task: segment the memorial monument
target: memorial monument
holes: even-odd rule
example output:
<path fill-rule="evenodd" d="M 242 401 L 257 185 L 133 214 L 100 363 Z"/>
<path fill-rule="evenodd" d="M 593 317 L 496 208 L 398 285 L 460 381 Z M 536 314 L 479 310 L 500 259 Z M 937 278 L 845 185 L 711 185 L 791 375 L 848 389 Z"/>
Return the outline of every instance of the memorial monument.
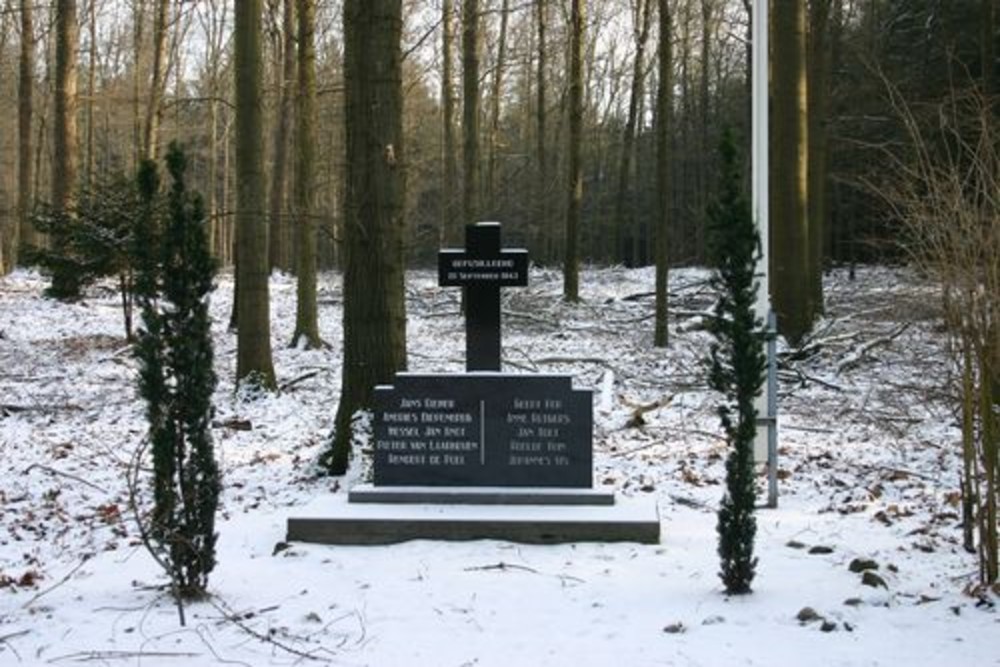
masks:
<path fill-rule="evenodd" d="M 592 396 L 589 390 L 574 388 L 570 375 L 516 374 L 501 372 L 501 288 L 528 285 L 528 252 L 501 248 L 499 223 L 467 225 L 465 250 L 442 249 L 439 256 L 439 285 L 466 288 L 466 373 L 398 373 L 392 386 L 375 387 L 373 482 L 350 489 L 347 502 L 323 516 L 288 519 L 288 540 L 352 544 L 390 543 L 411 539 L 469 539 L 490 538 L 529 542 L 610 541 L 659 542 L 659 524 L 654 500 L 619 503 L 612 492 L 593 489 Z"/>

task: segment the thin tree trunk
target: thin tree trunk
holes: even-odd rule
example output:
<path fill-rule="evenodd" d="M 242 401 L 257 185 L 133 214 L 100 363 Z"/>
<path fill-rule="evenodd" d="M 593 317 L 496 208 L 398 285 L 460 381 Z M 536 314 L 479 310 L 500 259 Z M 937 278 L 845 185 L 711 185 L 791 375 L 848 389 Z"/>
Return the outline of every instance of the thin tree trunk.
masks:
<path fill-rule="evenodd" d="M 489 143 L 489 152 L 487 178 L 488 208 L 490 217 L 496 216 L 497 199 L 496 194 L 497 144 L 499 130 L 502 88 L 502 79 L 505 65 L 509 10 L 509 0 L 502 0 L 500 29 L 498 38 L 496 63 L 495 64 L 492 95 L 492 104 Z"/>
<path fill-rule="evenodd" d="M 148 97 L 143 137 L 143 155 L 148 159 L 156 159 L 159 126 L 162 118 L 162 100 L 166 77 L 165 72 L 167 56 L 166 51 L 167 22 L 168 18 L 169 0 L 159 0 L 155 7 L 153 34 L 153 58 L 151 79 Z"/>
<path fill-rule="evenodd" d="M 710 77 L 716 0 L 701 0 L 701 45 L 699 81 L 699 97 L 697 121 L 698 125 L 697 143 L 696 196 L 695 210 L 700 214 L 696 217 L 700 220 L 696 228 L 696 258 L 699 263 L 703 263 L 706 256 L 704 213 L 708 205 L 709 175 L 712 157 L 715 152 L 710 144 L 710 131 L 713 121 L 711 115 Z"/>
<path fill-rule="evenodd" d="M 464 224 L 471 224 L 477 221 L 479 213 L 479 43 L 479 0 L 464 0 L 462 24 L 463 29 L 462 48 L 463 80 L 463 201 L 462 213 Z"/>
<path fill-rule="evenodd" d="M 668 342 L 668 231 L 670 217 L 671 187 L 669 144 L 672 127 L 672 96 L 673 78 L 671 13 L 668 0 L 658 0 L 659 20 L 658 69 L 656 152 L 657 178 L 657 221 L 655 235 L 655 260 L 656 264 L 654 346 L 665 347 Z"/>
<path fill-rule="evenodd" d="M 583 190 L 581 151 L 583 111 L 583 51 L 584 29 L 584 8 L 582 0 L 572 0 L 571 13 L 569 64 L 569 137 L 565 253 L 563 270 L 564 286 L 564 299 L 569 302 L 579 302 L 579 229 Z"/>
<path fill-rule="evenodd" d="M 236 104 L 236 167 L 237 193 L 236 218 L 238 291 L 237 300 L 237 382 L 272 390 L 276 385 L 270 341 L 268 239 L 264 197 L 262 96 L 261 75 L 261 0 L 242 0 L 235 8 L 234 49 L 234 64 Z"/>
<path fill-rule="evenodd" d="M 287 227 L 284 223 L 285 197 L 287 178 L 288 146 L 292 130 L 292 120 L 294 109 L 294 95 L 296 59 L 294 33 L 294 4 L 296 0 L 283 0 L 282 34 L 284 39 L 283 46 L 280 103 L 280 107 L 274 139 L 274 160 L 271 185 L 270 213 L 269 262 L 271 268 L 288 268 Z"/>
<path fill-rule="evenodd" d="M 97 64 L 97 47 L 96 2 L 92 0 L 89 4 L 88 27 L 88 64 L 86 122 L 87 126 L 85 143 L 86 147 L 84 182 L 85 186 L 90 187 L 93 183 L 96 157 L 94 143 L 95 134 L 94 129 L 96 87 L 95 83 Z"/>
<path fill-rule="evenodd" d="M 536 143 L 538 176 L 537 195 L 539 203 L 538 238 L 538 247 L 543 251 L 545 260 L 551 260 L 555 255 L 554 244 L 555 230 L 550 220 L 549 195 L 549 174 L 547 148 L 547 55 L 546 51 L 547 43 L 546 37 L 548 0 L 537 0 L 536 8 L 537 36 Z"/>
<path fill-rule="evenodd" d="M 352 418 L 357 410 L 372 407 L 374 385 L 388 383 L 406 365 L 403 236 L 404 185 L 401 52 L 402 0 L 345 0 L 343 12 L 345 43 L 344 59 L 345 87 L 346 173 L 344 240 L 344 357 L 341 395 L 336 418 L 334 447 L 324 461 L 331 473 L 340 474 L 346 469 L 350 451 Z"/>
<path fill-rule="evenodd" d="M 443 128 L 443 160 L 444 164 L 442 190 L 442 214 L 439 244 L 444 245 L 460 242 L 460 226 L 456 208 L 456 197 L 458 178 L 455 127 L 455 99 L 453 66 L 454 56 L 454 9 L 453 0 L 442 0 L 442 48 L 443 70 L 442 80 Z"/>
<path fill-rule="evenodd" d="M 33 18 L 33 0 L 21 0 L 21 46 L 19 66 L 18 107 L 18 210 L 20 243 L 30 247 L 36 245 L 37 241 L 35 231 L 30 219 L 33 185 L 32 123 L 34 108 L 34 82 L 35 48 Z M 15 253 L 20 245 L 16 237 L 13 246 Z M 16 254 L 13 254 L 14 261 L 16 265 Z"/>
<path fill-rule="evenodd" d="M 294 185 L 294 204 L 295 208 L 297 297 L 296 325 L 291 344 L 296 347 L 302 340 L 309 349 L 320 347 L 322 343 L 318 325 L 317 287 L 317 253 L 314 215 L 315 163 L 316 76 L 315 67 L 315 0 L 297 0 L 298 23 L 297 100 L 295 135 L 296 159 Z"/>
<path fill-rule="evenodd" d="M 645 50 L 651 23 L 651 11 L 653 0 L 639 0 L 640 4 L 637 15 L 640 19 L 635 34 L 635 49 L 628 112 L 622 139 L 622 147 L 619 165 L 617 190 L 615 201 L 614 232 L 615 242 L 612 256 L 623 261 L 630 266 L 636 265 L 639 258 L 632 252 L 633 244 L 638 242 L 638 230 L 634 228 L 634 215 L 626 215 L 626 208 L 634 149 L 634 143 L 639 107 L 639 102 L 643 95 L 645 67 Z M 624 235 L 627 228 L 629 236 Z"/>

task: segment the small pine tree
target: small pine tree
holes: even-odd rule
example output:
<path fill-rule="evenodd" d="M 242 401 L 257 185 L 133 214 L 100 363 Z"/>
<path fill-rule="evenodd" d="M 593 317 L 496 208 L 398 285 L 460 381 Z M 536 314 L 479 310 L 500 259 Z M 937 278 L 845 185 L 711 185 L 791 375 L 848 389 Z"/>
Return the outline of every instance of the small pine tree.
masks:
<path fill-rule="evenodd" d="M 51 285 L 46 291 L 49 296 L 60 299 L 74 299 L 80 297 L 80 289 L 103 277 L 118 276 L 126 335 L 132 340 L 133 262 L 135 211 L 139 207 L 137 185 L 123 175 L 111 175 L 78 192 L 71 211 L 60 211 L 42 203 L 31 215 L 33 227 L 51 240 L 47 247 L 29 247 L 25 254 L 26 262 L 37 265 L 51 277 Z"/>
<path fill-rule="evenodd" d="M 155 199 L 159 184 L 154 164 L 147 162 L 140 169 L 138 180 L 142 199 L 134 253 L 139 270 L 136 286 L 144 325 L 139 334 L 140 392 L 146 401 L 154 475 L 154 507 L 148 533 L 173 582 L 177 596 L 190 599 L 204 596 L 209 574 L 215 566 L 215 517 L 221 485 L 210 432 L 211 397 L 216 385 L 207 301 L 215 269 L 208 250 L 204 212 L 200 198 L 187 192 L 184 183 L 186 159 L 178 145 L 172 144 L 165 159 L 172 181 L 164 230 L 158 235 Z"/>
<path fill-rule="evenodd" d="M 730 450 L 726 463 L 726 488 L 718 514 L 719 555 L 721 560 L 720 576 L 728 594 L 750 593 L 757 561 L 753 554 L 756 525 L 754 514 L 756 499 L 753 462 L 753 448 L 757 413 L 754 403 L 763 385 L 765 364 L 762 321 L 755 315 L 754 306 L 759 285 L 755 275 L 756 262 L 760 252 L 760 243 L 748 202 L 743 192 L 739 158 L 732 134 L 726 130 L 720 147 L 722 172 L 719 199 L 709 207 L 709 248 L 715 267 L 712 282 L 719 295 L 710 329 L 716 340 L 711 346 L 710 386 L 724 395 L 726 401 L 717 409 Z"/>

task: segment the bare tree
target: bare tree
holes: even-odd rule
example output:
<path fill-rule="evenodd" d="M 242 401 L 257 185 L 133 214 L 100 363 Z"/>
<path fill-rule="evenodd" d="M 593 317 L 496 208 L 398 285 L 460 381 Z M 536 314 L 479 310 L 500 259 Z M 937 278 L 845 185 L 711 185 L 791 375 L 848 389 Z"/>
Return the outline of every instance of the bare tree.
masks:
<path fill-rule="evenodd" d="M 458 179 L 455 127 L 454 54 L 454 7 L 453 0 L 442 0 L 442 75 L 441 86 L 443 133 L 443 156 L 442 211 L 441 228 L 439 234 L 439 244 L 458 243 L 460 227 L 456 213 L 456 195 Z"/>
<path fill-rule="evenodd" d="M 372 407 L 374 385 L 391 381 L 395 373 L 406 366 L 403 230 L 404 177 L 403 160 L 401 35 L 402 21 L 401 0 L 345 0 L 343 15 L 345 42 L 345 76 L 346 174 L 344 238 L 344 357 L 341 394 L 336 417 L 333 446 L 322 462 L 333 475 L 345 472 L 349 459 L 353 417 L 358 410 Z"/>
<path fill-rule="evenodd" d="M 538 174 L 536 194 L 539 204 L 538 240 L 546 239 L 544 254 L 548 258 L 554 256 L 554 233 L 550 222 L 549 195 L 549 160 L 547 148 L 548 125 L 547 120 L 547 55 L 548 41 L 546 37 L 548 18 L 548 0 L 536 0 L 537 52 L 536 103 L 536 155 Z"/>
<path fill-rule="evenodd" d="M 463 113 L 463 203 L 462 212 L 464 225 L 474 223 L 479 214 L 479 191 L 480 187 L 479 172 L 479 72 L 480 46 L 479 25 L 480 21 L 479 0 L 464 0 L 462 17 Z"/>
<path fill-rule="evenodd" d="M 773 81 L 773 120 L 771 233 L 771 289 L 780 332 L 793 344 L 797 343 L 811 330 L 815 311 L 810 286 L 810 246 L 807 202 L 808 182 L 807 96 L 805 58 L 806 19 L 804 2 L 785 2 L 775 4 L 773 15 L 772 77 Z"/>
<path fill-rule="evenodd" d="M 33 18 L 33 0 L 20 0 L 21 18 L 21 45 L 19 67 L 18 102 L 18 210 L 20 234 L 20 242 L 29 246 L 36 245 L 34 228 L 30 220 L 33 185 L 32 126 L 34 110 L 34 88 L 35 42 Z M 13 245 L 16 252 L 19 240 L 15 238 Z M 16 264 L 16 253 L 14 257 Z"/>
<path fill-rule="evenodd" d="M 583 192 L 581 149 L 583 124 L 583 94 L 584 7 L 582 0 L 572 0 L 570 21 L 569 78 L 569 121 L 568 166 L 565 253 L 563 271 L 563 296 L 567 302 L 579 301 L 579 229 Z"/>
<path fill-rule="evenodd" d="M 148 93 L 145 121 L 143 127 L 143 136 L 142 149 L 144 157 L 148 159 L 155 159 L 157 154 L 158 132 L 162 117 L 162 101 L 166 84 L 167 42 L 169 0 L 156 0 L 153 28 L 153 56 L 151 76 Z"/>
<path fill-rule="evenodd" d="M 72 206 L 77 175 L 78 151 L 77 143 L 78 137 L 76 116 L 77 100 L 77 47 L 78 41 L 77 8 L 75 0 L 57 0 L 55 20 L 56 35 L 53 146 L 51 189 L 52 204 L 56 213 L 69 216 Z M 62 297 L 76 297 L 79 292 L 79 282 L 72 272 L 56 271 L 52 279 L 52 293 Z"/>
<path fill-rule="evenodd" d="M 296 97 L 294 206 L 297 291 L 296 327 L 292 339 L 293 347 L 304 341 L 307 348 L 318 348 L 322 343 L 318 327 L 316 231 L 314 218 L 315 174 L 316 71 L 315 59 L 315 0 L 297 0 L 298 25 L 297 38 L 297 93 Z"/>
<path fill-rule="evenodd" d="M 636 128 L 639 112 L 639 102 L 644 93 L 645 65 L 645 51 L 650 29 L 653 0 L 639 0 L 636 7 L 635 46 L 630 95 L 626 123 L 623 131 L 614 220 L 615 242 L 613 257 L 624 259 L 628 265 L 636 262 L 640 259 L 630 252 L 632 244 L 624 242 L 628 240 L 635 241 L 639 231 L 633 228 L 634 215 L 626 215 L 626 209 L 632 166 Z M 630 232 L 628 236 L 624 235 L 626 230 Z"/>
<path fill-rule="evenodd" d="M 509 0 L 502 0 L 500 11 L 500 27 L 497 42 L 497 55 L 494 70 L 489 137 L 489 150 L 487 170 L 487 197 L 489 214 L 494 217 L 497 204 L 496 188 L 497 148 L 500 120 L 503 77 L 506 57 L 509 13 Z"/>
<path fill-rule="evenodd" d="M 657 181 L 657 222 L 655 232 L 655 262 L 656 263 L 654 345 L 658 347 L 665 347 L 668 342 L 667 292 L 668 282 L 668 231 L 670 219 L 670 203 L 671 181 L 669 148 L 673 114 L 672 109 L 673 70 L 672 49 L 672 19 L 668 0 L 658 0 L 659 22 L 659 41 L 657 53 L 658 71 L 656 149 Z"/>
<path fill-rule="evenodd" d="M 264 200 L 263 148 L 261 92 L 261 0 L 242 0 L 235 6 L 234 60 L 236 107 L 236 151 L 237 197 L 236 216 L 238 293 L 236 297 L 237 325 L 237 382 L 272 390 L 276 386 L 270 339 L 270 323 L 268 245 Z"/>
<path fill-rule="evenodd" d="M 296 58 L 294 32 L 294 0 L 282 0 L 282 20 L 280 33 L 282 40 L 282 68 L 280 74 L 280 95 L 279 108 L 274 135 L 273 163 L 269 204 L 270 208 L 269 263 L 271 268 L 288 268 L 288 252 L 286 247 L 287 227 L 284 223 L 285 195 L 287 179 L 288 146 L 292 128 L 292 121 L 294 110 L 294 97 Z"/>

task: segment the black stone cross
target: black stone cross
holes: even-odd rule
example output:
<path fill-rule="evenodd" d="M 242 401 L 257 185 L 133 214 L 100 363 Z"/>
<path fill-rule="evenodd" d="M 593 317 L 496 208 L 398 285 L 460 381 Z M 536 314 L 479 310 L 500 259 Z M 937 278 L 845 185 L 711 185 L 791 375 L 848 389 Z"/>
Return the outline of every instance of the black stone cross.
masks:
<path fill-rule="evenodd" d="M 522 249 L 501 249 L 500 240 L 501 225 L 497 222 L 483 222 L 466 226 L 466 250 L 444 249 L 439 252 L 439 286 L 461 286 L 466 288 L 466 342 L 468 371 L 501 371 L 500 287 L 526 286 L 528 277 L 528 253 Z"/>

